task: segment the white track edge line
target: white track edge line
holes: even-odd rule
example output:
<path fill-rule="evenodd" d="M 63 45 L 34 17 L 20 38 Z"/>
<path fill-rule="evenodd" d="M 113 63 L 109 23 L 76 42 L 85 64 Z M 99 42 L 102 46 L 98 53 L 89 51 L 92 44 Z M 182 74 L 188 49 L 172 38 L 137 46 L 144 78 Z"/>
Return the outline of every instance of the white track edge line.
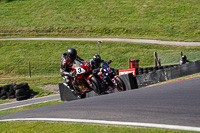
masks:
<path fill-rule="evenodd" d="M 116 125 L 133 126 L 141 127 L 158 128 L 170 129 L 177 130 L 195 131 L 200 131 L 200 127 L 183 126 L 175 125 L 160 124 L 150 123 L 145 123 L 129 122 L 114 121 L 98 120 L 81 119 L 75 119 L 59 118 L 18 118 L 14 119 L 8 119 L 0 120 L 0 122 L 13 121 L 49 121 L 66 122 L 71 122 L 86 123 L 103 124 Z"/>
<path fill-rule="evenodd" d="M 58 96 L 60 94 L 55 94 L 53 95 L 52 95 L 41 97 L 29 99 L 20 101 L 13 102 L 1 104 L 0 106 L 3 105 L 7 105 L 17 103 L 22 103 L 28 101 L 34 101 L 39 99 L 43 99 L 51 97 Z"/>

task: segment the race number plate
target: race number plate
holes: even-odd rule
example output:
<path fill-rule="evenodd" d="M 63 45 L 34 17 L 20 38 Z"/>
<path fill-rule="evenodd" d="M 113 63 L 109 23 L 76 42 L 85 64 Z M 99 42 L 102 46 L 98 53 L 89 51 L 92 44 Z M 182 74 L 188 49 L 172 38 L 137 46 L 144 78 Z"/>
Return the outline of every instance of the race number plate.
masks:
<path fill-rule="evenodd" d="M 81 68 L 74 68 L 76 69 L 76 73 L 79 74 L 85 73 L 85 69 Z"/>

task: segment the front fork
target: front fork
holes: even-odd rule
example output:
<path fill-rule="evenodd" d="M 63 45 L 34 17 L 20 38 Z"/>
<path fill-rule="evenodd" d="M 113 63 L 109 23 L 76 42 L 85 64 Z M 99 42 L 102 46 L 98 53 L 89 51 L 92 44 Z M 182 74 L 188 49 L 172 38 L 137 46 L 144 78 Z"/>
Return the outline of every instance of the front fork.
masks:
<path fill-rule="evenodd" d="M 113 89 L 115 89 L 118 85 L 117 81 L 116 80 L 117 76 L 114 76 L 112 80 L 113 84 L 114 84 Z"/>
<path fill-rule="evenodd" d="M 91 78 L 94 76 L 92 74 L 90 75 L 86 78 L 86 81 L 89 85 L 91 89 L 92 87 Z"/>

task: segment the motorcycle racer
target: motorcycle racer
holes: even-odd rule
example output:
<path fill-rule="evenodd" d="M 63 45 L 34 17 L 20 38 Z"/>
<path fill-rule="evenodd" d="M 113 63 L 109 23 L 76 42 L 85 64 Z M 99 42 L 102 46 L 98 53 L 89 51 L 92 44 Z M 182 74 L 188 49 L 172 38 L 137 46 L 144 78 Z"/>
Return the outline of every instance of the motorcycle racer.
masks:
<path fill-rule="evenodd" d="M 191 62 L 188 60 L 187 59 L 186 55 L 182 55 L 184 56 L 181 56 L 180 65 L 187 63 L 185 62 Z"/>
<path fill-rule="evenodd" d="M 75 59 L 77 58 L 82 60 L 84 59 L 82 59 L 78 56 L 77 55 L 77 51 L 73 48 L 69 48 L 62 56 L 60 69 L 61 75 L 65 81 L 65 85 L 68 86 L 70 86 L 70 79 L 72 79 L 75 75 L 75 73 L 73 72 L 71 72 L 71 68 Z"/>
<path fill-rule="evenodd" d="M 94 54 L 92 59 L 90 59 L 90 64 L 92 68 L 93 72 L 93 73 L 97 73 L 101 67 L 101 63 L 105 62 L 101 57 L 99 54 L 95 54 L 95 56 Z M 108 63 L 109 64 L 113 61 L 109 60 Z"/>

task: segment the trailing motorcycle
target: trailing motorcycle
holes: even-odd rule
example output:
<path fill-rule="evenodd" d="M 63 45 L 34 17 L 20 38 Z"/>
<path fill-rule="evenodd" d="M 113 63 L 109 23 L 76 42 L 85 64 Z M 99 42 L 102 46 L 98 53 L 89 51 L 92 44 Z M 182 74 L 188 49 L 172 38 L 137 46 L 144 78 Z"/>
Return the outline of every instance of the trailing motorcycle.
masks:
<path fill-rule="evenodd" d="M 70 80 L 71 84 L 70 87 L 71 91 L 76 95 L 77 95 L 77 98 L 85 98 L 86 94 L 87 93 L 93 91 L 98 94 L 101 94 L 102 90 L 101 86 L 99 82 L 96 78 L 92 73 L 91 65 L 87 62 L 83 60 L 77 59 L 75 59 L 73 63 L 71 69 L 72 67 L 72 71 L 74 74 L 74 78 Z"/>
<path fill-rule="evenodd" d="M 100 82 L 101 80 L 101 84 L 103 87 L 101 88 L 104 88 L 105 92 L 108 92 L 109 94 L 109 92 L 114 90 L 115 89 L 116 89 L 121 92 L 121 91 L 125 91 L 126 89 L 126 87 L 123 81 L 116 73 L 114 69 L 109 66 L 109 65 L 111 62 L 104 61 L 102 64 L 101 68 L 100 68 L 98 73 L 97 74 L 99 78 Z"/>

